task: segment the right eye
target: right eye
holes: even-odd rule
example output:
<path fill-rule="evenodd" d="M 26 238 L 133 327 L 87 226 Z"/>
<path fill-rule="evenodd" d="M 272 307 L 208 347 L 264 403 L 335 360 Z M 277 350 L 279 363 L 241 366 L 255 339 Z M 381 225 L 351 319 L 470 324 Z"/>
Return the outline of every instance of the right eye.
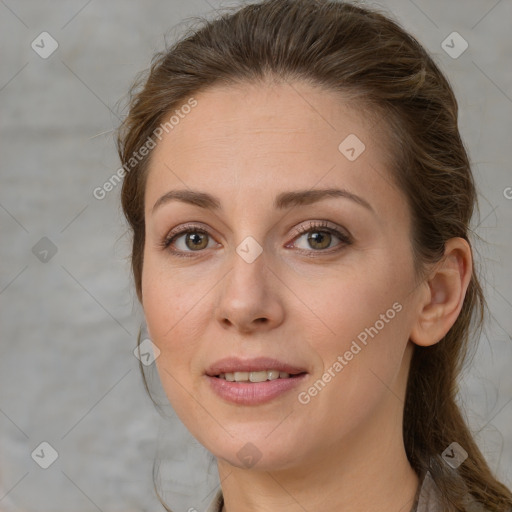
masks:
<path fill-rule="evenodd" d="M 201 252 L 201 250 L 209 248 L 208 237 L 210 236 L 208 232 L 201 228 L 191 225 L 193 226 L 186 226 L 176 232 L 172 232 L 164 238 L 161 244 L 164 249 L 168 249 L 171 253 L 179 257 L 183 256 L 188 257 L 193 255 L 189 253 Z M 178 247 L 173 249 L 172 246 Z"/>

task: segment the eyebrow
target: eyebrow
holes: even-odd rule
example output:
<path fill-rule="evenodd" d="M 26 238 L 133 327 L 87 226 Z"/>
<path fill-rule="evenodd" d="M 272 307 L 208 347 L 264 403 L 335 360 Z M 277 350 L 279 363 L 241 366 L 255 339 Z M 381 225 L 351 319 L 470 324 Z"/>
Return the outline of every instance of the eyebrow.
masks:
<path fill-rule="evenodd" d="M 316 189 L 281 192 L 274 200 L 274 209 L 282 210 L 296 206 L 308 205 L 324 199 L 335 197 L 348 199 L 364 207 L 376 215 L 376 213 L 372 206 L 363 198 L 344 189 L 334 188 Z M 172 190 L 163 195 L 157 200 L 152 208 L 151 215 L 160 207 L 172 201 L 179 201 L 203 208 L 217 211 L 222 209 L 219 199 L 207 193 L 191 190 Z"/>

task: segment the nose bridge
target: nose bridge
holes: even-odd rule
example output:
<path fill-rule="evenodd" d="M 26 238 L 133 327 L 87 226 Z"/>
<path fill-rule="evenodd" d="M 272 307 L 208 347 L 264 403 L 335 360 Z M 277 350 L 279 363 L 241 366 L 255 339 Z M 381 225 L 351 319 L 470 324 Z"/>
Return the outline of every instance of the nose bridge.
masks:
<path fill-rule="evenodd" d="M 271 275 L 267 267 L 268 259 L 261 244 L 251 235 L 247 235 L 235 247 L 227 263 L 230 267 L 220 291 L 216 314 L 217 320 L 225 326 L 232 325 L 243 331 L 251 330 L 262 324 L 275 325 L 279 323 L 283 315 L 282 304 L 276 293 L 276 289 L 271 282 Z"/>
<path fill-rule="evenodd" d="M 249 235 L 244 237 L 235 247 L 231 258 L 229 258 L 230 271 L 228 274 L 228 281 L 231 288 L 230 292 L 245 301 L 250 295 L 254 301 L 260 296 L 264 294 L 267 285 L 266 268 L 265 261 L 267 258 L 262 246 L 253 236 Z"/>
<path fill-rule="evenodd" d="M 243 202 L 243 198 L 235 194 L 232 201 L 231 219 L 237 219 L 232 226 L 234 246 L 234 252 L 230 261 L 232 268 L 237 274 L 241 273 L 243 279 L 254 279 L 256 274 L 263 273 L 265 269 L 265 260 L 269 259 L 264 253 L 263 245 L 265 244 L 266 229 L 263 205 L 258 203 L 256 198 L 253 200 Z"/>

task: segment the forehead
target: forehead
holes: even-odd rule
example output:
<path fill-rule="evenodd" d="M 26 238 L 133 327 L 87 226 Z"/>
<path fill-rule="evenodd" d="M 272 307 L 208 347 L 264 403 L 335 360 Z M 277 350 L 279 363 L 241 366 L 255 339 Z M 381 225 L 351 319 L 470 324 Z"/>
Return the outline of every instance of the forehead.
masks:
<path fill-rule="evenodd" d="M 375 141 L 366 140 L 368 144 L 381 143 L 378 131 L 381 127 L 378 118 L 367 110 L 362 111 L 355 99 L 340 93 L 301 82 L 280 82 L 276 83 L 245 83 L 213 86 L 193 96 L 198 104 L 179 120 L 174 116 L 179 123 L 163 136 L 166 141 L 163 145 L 174 145 L 176 150 L 183 152 L 193 150 L 193 145 L 199 141 L 212 144 L 213 150 L 221 149 L 231 141 L 239 141 L 249 135 L 256 144 L 260 140 L 270 143 L 275 138 L 271 135 L 280 135 L 291 140 L 297 137 L 310 141 L 317 147 L 319 141 L 336 143 L 345 134 L 359 132 L 369 132 L 374 127 L 376 131 L 372 135 Z M 174 112 L 181 110 L 179 104 Z M 275 139 L 276 143 L 284 141 Z M 186 98 L 181 105 L 187 103 Z"/>
<path fill-rule="evenodd" d="M 355 106 L 349 98 L 335 92 L 300 82 L 266 84 L 242 84 L 211 87 L 194 96 L 196 106 L 179 116 L 179 122 L 166 132 L 151 154 L 145 198 L 146 215 L 159 196 L 170 188 L 208 189 L 220 197 L 230 198 L 235 187 L 237 191 L 244 189 L 249 194 L 271 192 L 274 197 L 278 191 L 294 188 L 313 188 L 317 184 L 357 189 L 359 194 L 369 194 L 363 190 L 391 185 L 387 168 L 390 157 L 384 123 L 377 117 Z M 180 110 L 179 104 L 164 120 Z M 346 157 L 353 155 L 352 146 L 356 153 L 354 161 Z"/>

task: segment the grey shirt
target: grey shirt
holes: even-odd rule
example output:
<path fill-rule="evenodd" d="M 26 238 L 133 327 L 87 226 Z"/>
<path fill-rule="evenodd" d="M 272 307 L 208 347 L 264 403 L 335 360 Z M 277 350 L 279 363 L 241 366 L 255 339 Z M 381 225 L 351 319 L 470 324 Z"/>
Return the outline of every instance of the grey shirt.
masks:
<path fill-rule="evenodd" d="M 435 484 L 431 477 L 429 472 L 427 472 L 425 477 L 422 482 L 421 486 L 418 490 L 416 497 L 416 502 L 412 507 L 411 512 L 440 512 L 442 510 L 437 498 L 437 493 Z M 222 490 L 219 489 L 205 512 L 221 512 L 223 504 L 223 499 Z"/>

